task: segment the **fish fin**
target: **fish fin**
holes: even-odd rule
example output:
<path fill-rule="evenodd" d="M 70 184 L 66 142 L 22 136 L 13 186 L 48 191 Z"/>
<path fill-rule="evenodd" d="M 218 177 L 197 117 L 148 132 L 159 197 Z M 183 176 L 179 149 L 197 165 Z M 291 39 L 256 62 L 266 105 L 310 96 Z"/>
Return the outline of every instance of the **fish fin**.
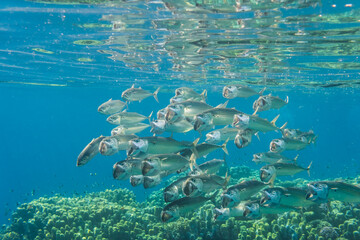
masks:
<path fill-rule="evenodd" d="M 279 113 L 271 122 L 271 125 L 272 123 L 275 127 L 275 124 L 278 119 L 280 115 Z"/>
<path fill-rule="evenodd" d="M 276 178 L 277 174 L 275 172 L 268 182 L 265 183 L 270 185 L 270 187 L 274 187 L 274 182 Z"/>
<path fill-rule="evenodd" d="M 298 153 L 294 159 L 295 164 L 296 163 L 299 156 L 299 155 Z"/>
<path fill-rule="evenodd" d="M 209 154 L 202 156 L 206 159 L 208 155 Z"/>
<path fill-rule="evenodd" d="M 263 95 L 263 94 L 266 89 L 266 87 L 264 87 L 259 93 L 259 95 Z"/>
<path fill-rule="evenodd" d="M 226 147 L 227 144 L 229 140 L 229 137 L 221 146 L 222 150 L 228 155 L 229 155 L 228 151 Z"/>
<path fill-rule="evenodd" d="M 286 127 L 288 122 L 285 122 L 280 128 L 281 131 Z"/>
<path fill-rule="evenodd" d="M 222 104 L 217 105 L 215 108 L 226 108 L 227 104 L 228 104 L 229 100 L 228 100 Z"/>
<path fill-rule="evenodd" d="M 125 109 L 121 112 L 127 112 L 127 109 Z"/>
<path fill-rule="evenodd" d="M 135 88 L 135 84 L 134 83 L 131 87 L 131 88 Z"/>
<path fill-rule="evenodd" d="M 205 98 L 207 95 L 207 90 L 206 89 L 204 90 L 203 91 L 200 95 L 204 96 Z"/>
<path fill-rule="evenodd" d="M 223 185 L 223 190 L 225 190 L 226 189 L 231 177 L 230 174 L 228 177 L 228 170 L 225 175 L 225 181 Z"/>
<path fill-rule="evenodd" d="M 196 157 L 194 153 L 190 156 L 189 162 L 189 166 L 191 171 L 193 171 L 194 166 L 196 169 L 199 169 L 199 167 L 196 162 L 197 157 Z"/>
<path fill-rule="evenodd" d="M 307 170 L 307 171 L 310 178 L 310 170 L 312 163 L 311 161 L 310 163 L 306 170 Z"/>
<path fill-rule="evenodd" d="M 153 110 L 148 117 L 149 121 L 153 113 Z"/>
<path fill-rule="evenodd" d="M 224 128 L 224 129 L 229 127 L 229 125 L 226 125 Z"/>
<path fill-rule="evenodd" d="M 159 101 L 157 95 L 161 87 L 160 88 L 159 86 L 153 94 L 154 97 L 157 102 L 159 103 Z"/>
<path fill-rule="evenodd" d="M 286 104 L 290 103 L 289 102 L 289 97 L 287 96 L 285 100 Z"/>
<path fill-rule="evenodd" d="M 254 134 L 258 139 L 260 142 L 259 132 L 257 132 Z"/>
<path fill-rule="evenodd" d="M 259 108 L 259 106 L 257 106 L 257 107 L 252 115 L 252 116 L 256 116 L 256 114 Z"/>

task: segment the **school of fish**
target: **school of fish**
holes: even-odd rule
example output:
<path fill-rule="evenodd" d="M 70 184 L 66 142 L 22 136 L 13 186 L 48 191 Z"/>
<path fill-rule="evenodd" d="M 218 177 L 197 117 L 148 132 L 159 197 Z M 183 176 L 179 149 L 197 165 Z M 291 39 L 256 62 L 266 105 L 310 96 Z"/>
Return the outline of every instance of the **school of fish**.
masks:
<path fill-rule="evenodd" d="M 99 153 L 106 156 L 113 155 L 120 151 L 126 151 L 127 159 L 114 163 L 113 170 L 113 178 L 119 180 L 129 180 L 132 186 L 137 186 L 142 184 L 144 188 L 150 188 L 160 184 L 164 178 L 172 174 L 186 172 L 186 177 L 180 177 L 165 188 L 163 194 L 166 205 L 163 209 L 160 217 L 163 222 L 173 221 L 189 212 L 196 210 L 210 200 L 216 205 L 215 199 L 221 191 L 221 208 L 214 208 L 214 220 L 223 221 L 231 217 L 239 217 L 251 219 L 259 218 L 264 214 L 277 214 L 300 209 L 334 200 L 349 202 L 360 202 L 360 187 L 339 181 L 324 181 L 310 182 L 306 188 L 274 186 L 275 179 L 279 176 L 291 176 L 304 171 L 310 171 L 312 162 L 306 167 L 298 166 L 297 161 L 298 155 L 293 160 L 280 154 L 288 150 L 300 150 L 316 142 L 317 136 L 312 130 L 306 131 L 286 128 L 287 123 L 280 127 L 276 126 L 277 116 L 271 121 L 261 118 L 257 113 L 274 109 L 279 109 L 288 104 L 289 97 L 284 100 L 270 94 L 264 95 L 265 88 L 258 92 L 247 86 L 241 84 L 224 86 L 222 94 L 227 101 L 215 107 L 206 104 L 207 90 L 199 93 L 188 87 L 182 87 L 175 90 L 175 96 L 170 99 L 170 104 L 156 113 L 157 120 L 152 120 L 153 112 L 148 116 L 126 110 L 129 102 L 140 101 L 153 96 L 158 103 L 157 95 L 160 89 L 152 92 L 133 86 L 122 93 L 123 101 L 110 99 L 98 107 L 98 113 L 109 115 L 106 121 L 117 126 L 111 131 L 111 136 L 100 136 L 92 140 L 80 153 L 77 160 L 77 166 L 82 166 L 86 164 Z M 274 139 L 270 142 L 269 151 L 253 154 L 253 162 L 267 164 L 260 168 L 260 180 L 247 180 L 228 187 L 230 177 L 227 173 L 223 176 L 218 175 L 220 168 L 227 167 L 225 159 L 213 159 L 198 165 L 197 160 L 221 148 L 225 154 L 229 154 L 226 147 L 229 141 L 233 141 L 237 148 L 244 148 L 250 144 L 254 135 L 258 137 L 259 132 L 265 133 L 271 131 L 278 131 L 282 133 L 282 138 Z M 228 100 L 235 98 L 246 98 L 258 95 L 253 104 L 254 114 L 246 114 L 234 108 L 227 108 Z M 192 141 L 178 141 L 172 138 L 173 133 L 185 133 L 194 130 L 201 136 L 204 131 L 208 131 L 205 142 L 198 144 L 200 137 Z M 148 128 L 153 135 L 139 138 L 136 134 Z M 166 132 L 171 133 L 171 137 L 157 136 Z M 148 119 L 150 124 L 142 123 Z M 214 129 L 218 126 L 223 128 Z"/>

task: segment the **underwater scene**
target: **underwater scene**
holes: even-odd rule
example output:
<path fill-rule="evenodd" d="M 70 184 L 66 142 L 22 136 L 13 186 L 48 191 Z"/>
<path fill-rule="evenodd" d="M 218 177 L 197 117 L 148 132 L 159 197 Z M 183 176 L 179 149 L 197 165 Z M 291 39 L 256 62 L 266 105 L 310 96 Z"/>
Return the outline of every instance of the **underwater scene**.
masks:
<path fill-rule="evenodd" d="M 0 240 L 45 240 L 166 239 L 196 240 L 225 239 L 317 240 L 340 239 L 360 240 L 360 2 L 353 0 L 1 0 L 0 5 L 0 93 L 1 113 L 0 224 Z"/>

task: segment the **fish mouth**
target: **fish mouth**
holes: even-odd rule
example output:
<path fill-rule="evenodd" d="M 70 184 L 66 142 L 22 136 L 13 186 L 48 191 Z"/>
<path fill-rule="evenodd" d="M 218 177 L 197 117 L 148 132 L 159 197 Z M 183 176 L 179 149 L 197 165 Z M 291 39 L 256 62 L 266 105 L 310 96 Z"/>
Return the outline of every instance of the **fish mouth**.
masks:
<path fill-rule="evenodd" d="M 174 110 L 170 108 L 171 109 L 168 109 L 165 115 L 165 120 L 167 121 L 171 121 L 177 114 Z"/>
<path fill-rule="evenodd" d="M 194 130 L 197 131 L 201 128 L 201 125 L 202 127 L 205 123 L 205 122 L 198 118 L 197 118 L 194 124 Z"/>
<path fill-rule="evenodd" d="M 261 181 L 267 181 L 268 180 L 270 175 L 269 172 L 268 172 L 265 170 L 259 170 L 261 171 L 260 176 Z"/>
<path fill-rule="evenodd" d="M 164 192 L 164 198 L 165 202 L 171 202 L 177 197 L 173 194 L 168 192 Z"/>
<path fill-rule="evenodd" d="M 260 205 L 265 205 L 269 199 L 268 200 L 267 196 L 265 196 L 261 198 L 260 201 Z"/>
<path fill-rule="evenodd" d="M 161 216 L 162 223 L 163 222 L 168 222 L 171 218 L 172 220 L 173 216 L 167 212 L 162 211 Z"/>
<path fill-rule="evenodd" d="M 156 185 L 158 184 L 156 184 L 154 179 L 149 177 L 144 177 L 143 185 L 145 189 L 150 188 Z"/>
<path fill-rule="evenodd" d="M 234 115 L 234 117 L 232 125 L 234 127 L 239 124 L 240 120 L 240 117 L 238 115 Z"/>
<path fill-rule="evenodd" d="M 145 176 L 152 170 L 155 168 L 147 161 L 143 161 L 142 166 L 142 175 Z"/>
<path fill-rule="evenodd" d="M 120 166 L 119 162 L 118 162 L 114 164 L 113 167 L 113 177 L 114 179 L 118 179 L 120 175 L 121 175 L 126 172 L 124 168 Z"/>
<path fill-rule="evenodd" d="M 312 200 L 316 197 L 315 196 L 313 193 L 309 192 L 308 192 L 305 197 L 306 200 Z"/>
<path fill-rule="evenodd" d="M 140 185 L 143 180 L 143 176 L 131 176 L 130 178 L 130 182 L 133 187 Z"/>
<path fill-rule="evenodd" d="M 101 142 L 99 147 L 99 151 L 102 155 L 106 155 L 106 153 L 108 150 L 108 148 L 107 143 L 103 142 Z"/>
<path fill-rule="evenodd" d="M 182 94 L 181 90 L 177 89 L 175 91 L 175 96 L 177 96 L 182 95 Z"/>
<path fill-rule="evenodd" d="M 249 141 L 244 137 L 239 137 L 237 138 L 236 139 L 235 144 L 238 148 L 242 148 L 247 146 L 249 143 Z"/>
<path fill-rule="evenodd" d="M 282 150 L 282 146 L 281 146 L 280 142 L 278 142 L 274 140 L 272 142 L 271 140 L 270 146 L 270 150 L 271 152 L 275 152 L 276 153 L 281 151 Z"/>

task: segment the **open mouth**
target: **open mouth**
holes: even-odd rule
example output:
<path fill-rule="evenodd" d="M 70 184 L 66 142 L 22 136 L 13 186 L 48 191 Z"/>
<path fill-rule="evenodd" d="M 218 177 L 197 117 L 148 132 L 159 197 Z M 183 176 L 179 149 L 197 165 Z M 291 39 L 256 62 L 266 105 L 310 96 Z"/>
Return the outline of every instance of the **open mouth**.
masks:
<path fill-rule="evenodd" d="M 194 130 L 196 131 L 200 129 L 203 124 L 204 126 L 204 122 L 198 118 L 197 118 L 194 124 Z"/>
<path fill-rule="evenodd" d="M 274 152 L 277 151 L 278 148 L 280 147 L 277 143 L 273 142 L 270 144 L 270 151 Z"/>
<path fill-rule="evenodd" d="M 261 172 L 260 177 L 261 181 L 266 181 L 268 179 L 269 175 L 269 173 L 265 170 L 261 170 Z"/>
<path fill-rule="evenodd" d="M 166 212 L 162 212 L 161 214 L 161 218 L 162 222 L 166 222 L 170 220 L 172 217 L 172 215 Z"/>
<path fill-rule="evenodd" d="M 314 199 L 315 195 L 313 193 L 309 192 L 307 193 L 305 198 L 307 199 L 305 200 L 310 200 Z"/>
<path fill-rule="evenodd" d="M 187 196 L 191 195 L 196 189 L 196 187 L 193 183 L 189 182 L 185 185 L 185 186 L 183 190 L 184 190 L 184 194 Z"/>
<path fill-rule="evenodd" d="M 223 194 L 222 201 L 222 206 L 223 208 L 232 207 L 229 205 L 233 205 L 232 203 L 233 201 L 231 197 L 226 194 L 224 196 Z"/>
<path fill-rule="evenodd" d="M 229 95 L 229 91 L 226 87 L 223 92 L 223 97 L 227 98 Z"/>
<path fill-rule="evenodd" d="M 145 161 L 141 164 L 143 164 L 142 168 L 142 172 L 143 176 L 146 176 L 153 168 L 153 167 L 149 162 Z"/>

